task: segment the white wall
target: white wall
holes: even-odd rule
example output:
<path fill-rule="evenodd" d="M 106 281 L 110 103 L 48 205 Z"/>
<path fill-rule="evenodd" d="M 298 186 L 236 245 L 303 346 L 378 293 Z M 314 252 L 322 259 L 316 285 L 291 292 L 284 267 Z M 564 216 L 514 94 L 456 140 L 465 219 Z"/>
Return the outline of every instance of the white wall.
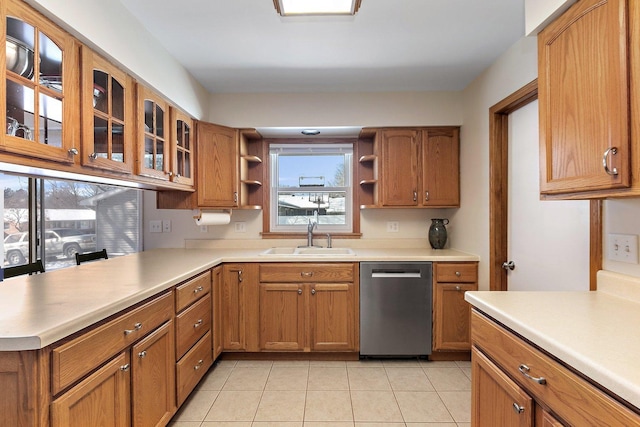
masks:
<path fill-rule="evenodd" d="M 525 0 L 525 34 L 529 36 L 534 36 L 540 32 L 543 28 L 560 15 L 573 4 L 577 0 Z"/>
<path fill-rule="evenodd" d="M 207 117 L 209 100 L 207 91 L 176 61 L 157 42 L 126 9 L 120 1 L 108 0 L 28 0 L 29 3 L 77 38 L 121 66 L 138 80 L 159 91 L 173 103 L 180 107 L 195 118 L 202 119 Z"/>
<path fill-rule="evenodd" d="M 611 199 L 604 202 L 604 227 L 603 269 L 612 271 L 637 277 L 640 277 L 640 265 L 612 261 L 607 258 L 607 249 L 609 245 L 609 240 L 608 236 L 610 233 L 617 234 L 623 234 L 640 235 L 640 199 Z"/>
<path fill-rule="evenodd" d="M 451 247 L 480 255 L 481 260 L 479 266 L 479 286 L 481 290 L 489 289 L 489 119 L 489 108 L 537 77 L 537 39 L 523 37 L 506 52 L 491 66 L 463 91 L 463 126 L 461 132 L 461 208 L 452 216 L 451 223 L 456 225 L 456 233 L 452 236 Z"/>

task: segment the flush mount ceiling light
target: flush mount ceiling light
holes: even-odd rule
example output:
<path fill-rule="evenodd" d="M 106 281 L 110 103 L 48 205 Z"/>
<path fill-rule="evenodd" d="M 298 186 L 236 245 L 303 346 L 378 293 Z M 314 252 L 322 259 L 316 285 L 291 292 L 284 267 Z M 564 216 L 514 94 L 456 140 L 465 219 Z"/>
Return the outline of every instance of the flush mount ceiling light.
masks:
<path fill-rule="evenodd" d="M 302 134 L 305 135 L 309 136 L 313 136 L 317 135 L 321 133 L 319 130 L 315 129 L 306 129 L 301 131 Z"/>
<path fill-rule="evenodd" d="M 284 16 L 317 15 L 355 15 L 361 5 L 361 0 L 273 0 L 275 8 L 280 15 Z"/>

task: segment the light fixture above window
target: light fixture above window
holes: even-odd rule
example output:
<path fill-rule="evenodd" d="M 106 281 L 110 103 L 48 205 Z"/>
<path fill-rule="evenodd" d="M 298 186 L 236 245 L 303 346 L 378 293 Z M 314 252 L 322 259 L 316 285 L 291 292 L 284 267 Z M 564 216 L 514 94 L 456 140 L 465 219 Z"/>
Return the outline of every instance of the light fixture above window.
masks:
<path fill-rule="evenodd" d="M 361 5 L 361 0 L 273 0 L 275 8 L 280 15 L 285 16 L 316 15 L 355 15 Z"/>

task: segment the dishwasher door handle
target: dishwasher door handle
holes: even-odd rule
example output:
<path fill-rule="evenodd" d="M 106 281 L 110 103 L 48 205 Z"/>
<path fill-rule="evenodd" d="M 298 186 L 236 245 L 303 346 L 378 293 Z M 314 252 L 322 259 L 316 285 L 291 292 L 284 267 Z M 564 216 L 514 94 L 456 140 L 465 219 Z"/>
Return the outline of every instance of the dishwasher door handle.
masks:
<path fill-rule="evenodd" d="M 421 278 L 421 273 L 413 271 L 409 272 L 398 272 L 400 271 L 389 272 L 373 271 L 371 277 L 376 278 Z"/>

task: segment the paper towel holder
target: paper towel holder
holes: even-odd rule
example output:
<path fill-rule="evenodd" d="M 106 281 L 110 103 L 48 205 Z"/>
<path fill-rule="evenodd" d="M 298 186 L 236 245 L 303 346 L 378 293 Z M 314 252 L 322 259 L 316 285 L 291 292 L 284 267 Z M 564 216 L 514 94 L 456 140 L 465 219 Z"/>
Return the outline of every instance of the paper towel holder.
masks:
<path fill-rule="evenodd" d="M 200 220 L 202 217 L 202 209 L 197 209 L 194 214 L 193 217 L 194 220 Z M 223 209 L 221 210 L 210 210 L 213 212 L 228 213 L 230 216 L 232 213 L 232 209 Z"/>

